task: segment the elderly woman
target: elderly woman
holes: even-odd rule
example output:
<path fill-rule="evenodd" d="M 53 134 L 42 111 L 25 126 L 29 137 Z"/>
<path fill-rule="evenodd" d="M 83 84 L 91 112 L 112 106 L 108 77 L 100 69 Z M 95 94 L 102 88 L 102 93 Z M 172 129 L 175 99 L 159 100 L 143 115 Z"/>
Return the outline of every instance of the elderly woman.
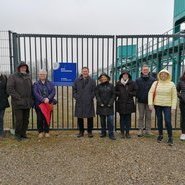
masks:
<path fill-rule="evenodd" d="M 106 137 L 106 125 L 107 125 L 110 139 L 115 140 L 115 138 L 113 130 L 113 116 L 114 112 L 113 107 L 114 100 L 115 98 L 114 87 L 110 82 L 109 84 L 110 78 L 107 74 L 103 73 L 98 77 L 98 79 L 100 82 L 100 84 L 98 84 L 95 91 L 97 102 L 97 113 L 100 117 L 101 123 L 101 134 L 100 136 L 101 138 Z"/>
<path fill-rule="evenodd" d="M 38 137 L 41 138 L 45 135 L 45 137 L 50 137 L 49 132 L 49 125 L 46 120 L 46 118 L 43 113 L 40 107 L 40 106 L 42 103 L 47 104 L 51 104 L 54 102 L 55 90 L 53 83 L 48 80 L 47 77 L 47 71 L 42 69 L 42 70 L 39 71 L 39 79 L 38 81 L 34 83 L 33 88 L 34 97 L 35 101 L 35 108 L 37 116 L 37 126 L 39 134 Z"/>
<path fill-rule="evenodd" d="M 164 69 L 160 71 L 158 75 L 158 81 L 155 81 L 152 85 L 149 92 L 148 97 L 148 102 L 150 110 L 152 110 L 154 105 L 155 109 L 157 118 L 157 123 L 158 127 L 159 135 L 157 138 L 157 142 L 161 142 L 163 138 L 163 115 L 164 113 L 165 124 L 167 129 L 168 135 L 168 139 L 167 143 L 170 145 L 173 145 L 172 131 L 171 116 L 175 109 L 176 109 L 177 99 L 177 93 L 175 84 L 171 81 L 171 76 L 169 72 L 165 69 Z"/>
<path fill-rule="evenodd" d="M 180 137 L 180 140 L 183 140 L 184 142 L 185 138 L 185 71 L 182 76 L 181 75 L 180 80 L 177 85 L 177 92 L 179 100 L 179 104 L 181 115 L 180 121 L 181 129 L 182 133 Z"/>
<path fill-rule="evenodd" d="M 120 121 L 121 137 L 124 138 L 131 138 L 129 132 L 131 125 L 131 113 L 135 112 L 135 103 L 133 97 L 136 96 L 136 92 L 137 88 L 136 87 L 136 83 L 133 81 L 132 80 L 131 76 L 128 71 L 124 70 L 120 76 L 115 88 L 116 98 L 117 96 L 116 105 L 116 110 L 120 115 Z M 125 136 L 125 132 L 126 130 L 126 134 Z"/>

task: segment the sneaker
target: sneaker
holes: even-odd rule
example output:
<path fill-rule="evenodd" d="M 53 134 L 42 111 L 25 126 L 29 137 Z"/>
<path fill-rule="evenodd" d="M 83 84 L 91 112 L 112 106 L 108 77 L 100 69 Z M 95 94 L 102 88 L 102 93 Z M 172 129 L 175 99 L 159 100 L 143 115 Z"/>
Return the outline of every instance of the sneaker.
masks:
<path fill-rule="evenodd" d="M 162 141 L 163 137 L 163 135 L 159 135 L 157 138 L 157 142 L 160 143 Z"/>
<path fill-rule="evenodd" d="M 112 140 L 116 140 L 115 136 L 113 135 L 108 137 Z"/>
<path fill-rule="evenodd" d="M 15 135 L 15 139 L 20 142 L 21 140 L 22 142 L 22 140 L 21 136 Z"/>
<path fill-rule="evenodd" d="M 49 133 L 45 133 L 45 137 L 48 138 L 50 137 L 50 134 Z"/>
<path fill-rule="evenodd" d="M 138 133 L 138 137 L 143 137 L 143 130 L 141 129 L 139 129 Z"/>
<path fill-rule="evenodd" d="M 106 133 L 101 133 L 100 136 L 100 138 L 102 138 L 106 137 Z"/>
<path fill-rule="evenodd" d="M 167 142 L 169 146 L 172 146 L 173 144 L 173 138 L 171 137 L 169 137 Z"/>
<path fill-rule="evenodd" d="M 40 132 L 38 136 L 38 138 L 43 138 L 44 134 L 43 132 Z"/>
<path fill-rule="evenodd" d="M 126 133 L 126 138 L 128 139 L 132 138 L 131 137 L 129 133 Z"/>
<path fill-rule="evenodd" d="M 185 141 L 185 134 L 181 134 L 180 139 L 181 141 Z"/>
<path fill-rule="evenodd" d="M 121 138 L 124 139 L 125 137 L 125 136 L 124 132 L 121 132 Z"/>

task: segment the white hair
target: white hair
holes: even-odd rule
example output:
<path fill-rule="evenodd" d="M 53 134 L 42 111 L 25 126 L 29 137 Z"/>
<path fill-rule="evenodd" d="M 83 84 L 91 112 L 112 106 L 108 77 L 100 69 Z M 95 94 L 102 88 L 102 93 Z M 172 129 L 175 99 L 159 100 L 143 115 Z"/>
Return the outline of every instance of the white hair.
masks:
<path fill-rule="evenodd" d="M 44 69 L 40 69 L 39 72 L 39 74 L 43 73 L 41 74 L 47 74 L 47 71 Z"/>

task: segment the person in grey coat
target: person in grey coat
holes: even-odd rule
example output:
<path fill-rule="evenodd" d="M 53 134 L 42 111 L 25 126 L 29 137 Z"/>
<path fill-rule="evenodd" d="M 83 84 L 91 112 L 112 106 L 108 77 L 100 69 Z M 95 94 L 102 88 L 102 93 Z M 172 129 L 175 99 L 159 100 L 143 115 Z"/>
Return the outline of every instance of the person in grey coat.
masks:
<path fill-rule="evenodd" d="M 89 75 L 89 70 L 87 67 L 83 67 L 81 71 L 81 75 L 74 81 L 73 88 L 73 97 L 76 101 L 75 106 L 75 117 L 77 117 L 77 119 L 79 130 L 79 135 L 78 133 L 77 137 L 83 137 L 84 135 L 84 118 L 87 118 L 88 126 L 87 130 L 88 132 L 88 137 L 93 137 L 92 133 L 93 125 L 93 117 L 95 116 L 94 105 L 94 101 L 93 101 L 95 94 L 95 89 L 96 85 L 95 80 L 92 79 Z"/>
<path fill-rule="evenodd" d="M 110 83 L 110 78 L 106 73 L 102 73 L 98 78 L 98 79 L 100 82 L 101 83 L 97 85 L 96 90 L 97 107 L 96 111 L 99 116 L 100 116 L 101 124 L 101 134 L 100 136 L 101 138 L 106 137 L 106 123 L 107 125 L 109 134 L 109 138 L 113 140 L 115 140 L 116 139 L 114 135 L 113 128 L 114 128 L 113 124 L 113 120 L 114 110 L 113 106 L 115 98 L 115 93 L 113 84 Z"/>
<path fill-rule="evenodd" d="M 15 117 L 15 137 L 19 142 L 23 139 L 27 139 L 27 137 L 26 132 L 28 127 L 29 121 L 29 117 L 30 109 L 33 105 L 32 86 L 32 81 L 29 74 L 29 69 L 28 65 L 24 62 L 22 62 L 17 66 L 17 71 L 8 78 L 7 87 L 7 92 L 11 97 L 11 101 L 13 110 Z"/>

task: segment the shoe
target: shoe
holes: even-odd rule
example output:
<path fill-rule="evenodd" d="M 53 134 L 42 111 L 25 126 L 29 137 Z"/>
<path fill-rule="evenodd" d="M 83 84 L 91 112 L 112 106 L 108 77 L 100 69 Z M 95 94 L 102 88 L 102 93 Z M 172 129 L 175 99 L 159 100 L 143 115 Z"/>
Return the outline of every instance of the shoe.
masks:
<path fill-rule="evenodd" d="M 128 139 L 132 138 L 131 137 L 129 133 L 126 133 L 126 138 Z"/>
<path fill-rule="evenodd" d="M 116 140 L 115 136 L 113 135 L 108 137 L 112 140 Z"/>
<path fill-rule="evenodd" d="M 143 137 L 143 130 L 141 129 L 139 129 L 138 133 L 138 137 Z"/>
<path fill-rule="evenodd" d="M 42 132 L 40 132 L 38 136 L 38 138 L 43 138 L 44 137 L 44 133 Z"/>
<path fill-rule="evenodd" d="M 160 143 L 162 141 L 163 137 L 163 135 L 159 135 L 157 138 L 157 142 Z"/>
<path fill-rule="evenodd" d="M 20 137 L 24 140 L 29 139 L 26 135 Z"/>
<path fill-rule="evenodd" d="M 93 137 L 92 133 L 88 133 L 88 137 L 91 138 Z"/>
<path fill-rule="evenodd" d="M 84 133 L 82 132 L 78 132 L 80 133 L 76 136 L 79 138 L 84 136 Z"/>
<path fill-rule="evenodd" d="M 106 137 L 106 133 L 101 133 L 100 136 L 100 138 L 102 138 Z"/>
<path fill-rule="evenodd" d="M 15 135 L 15 139 L 20 142 L 21 140 L 22 142 L 22 140 L 21 136 L 17 135 Z"/>
<path fill-rule="evenodd" d="M 169 137 L 167 142 L 169 146 L 172 146 L 173 144 L 173 138 L 171 137 Z"/>
<path fill-rule="evenodd" d="M 50 137 L 50 134 L 49 133 L 45 133 L 45 137 L 48 138 Z"/>
<path fill-rule="evenodd" d="M 185 134 L 181 134 L 180 139 L 181 141 L 185 141 Z"/>
<path fill-rule="evenodd" d="M 125 137 L 125 136 L 124 132 L 121 132 L 121 138 L 124 139 Z"/>

